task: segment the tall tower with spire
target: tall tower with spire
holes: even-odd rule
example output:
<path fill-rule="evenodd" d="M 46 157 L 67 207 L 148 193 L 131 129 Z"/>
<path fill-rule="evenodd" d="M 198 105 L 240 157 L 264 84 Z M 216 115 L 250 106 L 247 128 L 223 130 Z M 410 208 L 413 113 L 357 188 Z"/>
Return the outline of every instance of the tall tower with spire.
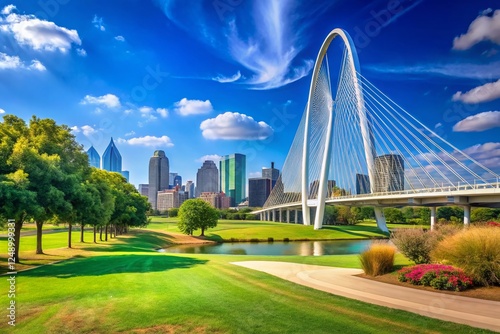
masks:
<path fill-rule="evenodd" d="M 101 157 L 93 146 L 91 146 L 87 151 L 87 153 L 89 161 L 90 166 L 95 168 L 100 169 L 101 161 Z"/>
<path fill-rule="evenodd" d="M 105 170 L 109 171 L 122 173 L 122 157 L 114 143 L 113 138 L 111 138 L 110 142 L 103 155 L 102 160 L 102 168 Z"/>

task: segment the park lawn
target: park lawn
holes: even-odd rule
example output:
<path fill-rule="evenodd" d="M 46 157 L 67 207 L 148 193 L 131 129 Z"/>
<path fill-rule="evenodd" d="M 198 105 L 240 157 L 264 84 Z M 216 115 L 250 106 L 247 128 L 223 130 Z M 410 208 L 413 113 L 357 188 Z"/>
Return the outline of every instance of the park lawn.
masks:
<path fill-rule="evenodd" d="M 120 332 L 159 333 L 167 332 L 184 333 L 392 333 L 438 333 L 443 332 L 466 333 L 489 333 L 482 330 L 343 298 L 295 284 L 264 273 L 233 265 L 231 261 L 258 260 L 289 261 L 314 264 L 359 267 L 357 255 L 348 255 L 313 257 L 288 256 L 244 256 L 195 254 L 173 255 L 154 252 L 162 236 L 151 231 L 134 230 L 131 234 L 97 244 L 75 242 L 75 250 L 47 249 L 47 253 L 66 254 L 81 251 L 80 257 L 22 272 L 17 275 L 16 290 L 17 320 L 15 333 L 111 333 Z M 0 306 L 8 303 L 6 294 L 0 294 Z M 0 279 L 0 290 L 7 291 L 7 281 Z M 0 332 L 9 328 L 5 321 L 0 323 Z M 408 262 L 403 257 L 396 261 Z M 50 236 L 66 236 L 59 233 Z"/>
<path fill-rule="evenodd" d="M 313 226 L 306 226 L 298 224 L 292 224 L 272 222 L 254 221 L 219 220 L 217 227 L 204 232 L 207 239 L 219 242 L 228 241 L 248 241 L 256 239 L 266 241 L 271 237 L 276 241 L 281 241 L 287 238 L 291 241 L 296 240 L 318 240 L 341 239 L 387 238 L 388 235 L 379 230 L 375 224 L 335 226 L 325 226 L 320 230 L 314 230 Z M 173 232 L 180 232 L 177 227 L 178 218 L 167 218 L 153 217 L 152 222 L 148 225 L 147 229 L 156 231 Z M 195 235 L 199 234 L 199 231 L 194 231 Z"/>

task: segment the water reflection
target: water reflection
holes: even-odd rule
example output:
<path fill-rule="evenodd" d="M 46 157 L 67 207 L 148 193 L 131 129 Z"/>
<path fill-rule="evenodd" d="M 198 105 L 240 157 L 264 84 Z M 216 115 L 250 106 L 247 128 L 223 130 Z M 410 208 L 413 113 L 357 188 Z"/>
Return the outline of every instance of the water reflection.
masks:
<path fill-rule="evenodd" d="M 286 242 L 238 243 L 207 244 L 201 245 L 182 245 L 169 247 L 164 249 L 167 253 L 209 254 L 222 254 L 245 255 L 290 255 L 311 256 L 351 254 L 358 254 L 367 249 L 373 241 L 371 240 L 340 240 L 336 241 L 308 241 Z"/>

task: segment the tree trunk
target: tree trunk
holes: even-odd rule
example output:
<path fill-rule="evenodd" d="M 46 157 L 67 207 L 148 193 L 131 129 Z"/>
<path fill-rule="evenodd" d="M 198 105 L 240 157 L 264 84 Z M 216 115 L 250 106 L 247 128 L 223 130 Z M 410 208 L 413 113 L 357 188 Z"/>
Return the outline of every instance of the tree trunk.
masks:
<path fill-rule="evenodd" d="M 96 225 L 93 225 L 93 242 L 96 243 L 96 227 L 97 229 Z"/>
<path fill-rule="evenodd" d="M 13 255 L 15 264 L 16 263 L 20 263 L 19 255 L 20 241 L 20 237 L 21 229 L 24 221 L 24 217 L 23 215 L 20 219 L 15 221 L 14 232 L 14 253 Z"/>
<path fill-rule="evenodd" d="M 102 242 L 103 241 L 102 236 L 103 228 L 101 224 L 100 229 L 100 241 Z"/>
<path fill-rule="evenodd" d="M 80 236 L 80 242 L 84 243 L 84 225 L 83 223 L 79 226 L 81 227 Z"/>
<path fill-rule="evenodd" d="M 205 229 L 203 226 L 201 229 L 201 235 L 199 236 L 204 236 L 204 233 Z"/>
<path fill-rule="evenodd" d="M 72 239 L 71 241 L 72 233 L 72 223 L 69 223 L 68 226 L 68 248 L 72 248 Z"/>
<path fill-rule="evenodd" d="M 108 241 L 108 226 L 106 223 L 105 230 L 105 241 Z"/>
<path fill-rule="evenodd" d="M 44 222 L 42 221 L 36 221 L 36 230 L 37 234 L 36 243 L 36 254 L 43 254 L 42 241 L 42 229 Z"/>

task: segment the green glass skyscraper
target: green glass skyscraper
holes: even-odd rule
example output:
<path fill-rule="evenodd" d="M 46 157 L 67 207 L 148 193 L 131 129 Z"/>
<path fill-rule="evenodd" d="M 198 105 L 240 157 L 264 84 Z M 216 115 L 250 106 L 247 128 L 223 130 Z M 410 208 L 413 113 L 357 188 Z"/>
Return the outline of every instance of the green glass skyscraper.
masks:
<path fill-rule="evenodd" d="M 225 193 L 227 197 L 231 197 L 231 207 L 235 207 L 245 199 L 246 191 L 246 156 L 242 154 L 238 153 L 224 156 L 220 163 L 220 185 L 221 191 Z"/>

